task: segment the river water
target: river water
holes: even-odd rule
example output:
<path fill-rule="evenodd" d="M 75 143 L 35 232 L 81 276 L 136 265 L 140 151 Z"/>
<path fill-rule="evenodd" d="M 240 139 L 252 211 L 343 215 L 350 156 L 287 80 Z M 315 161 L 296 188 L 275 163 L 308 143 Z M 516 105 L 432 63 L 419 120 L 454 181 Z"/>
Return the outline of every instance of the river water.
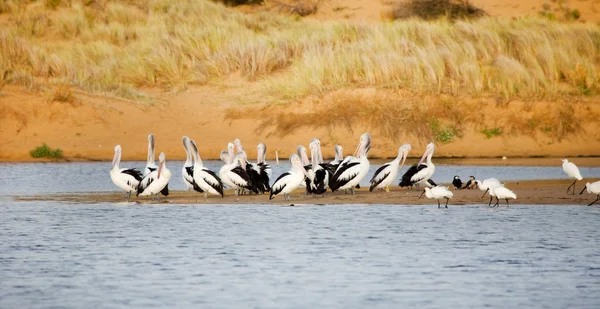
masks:
<path fill-rule="evenodd" d="M 484 308 L 600 308 L 600 207 L 519 205 L 492 209 L 477 204 L 441 209 L 427 205 L 336 205 L 289 207 L 266 205 L 137 205 L 118 203 L 83 204 L 42 201 L 16 201 L 10 195 L 63 192 L 113 191 L 107 171 L 108 163 L 22 164 L 0 164 L 0 287 L 0 308 Z M 503 168 L 451 167 L 438 168 L 450 178 L 455 174 L 495 176 L 509 181 L 511 176 L 553 178 L 554 168 L 516 168 L 512 173 Z M 598 169 L 582 170 L 583 175 L 597 173 Z M 181 167 L 175 163 L 169 167 L 176 173 Z M 175 173 L 172 185 L 178 187 L 179 179 Z"/>

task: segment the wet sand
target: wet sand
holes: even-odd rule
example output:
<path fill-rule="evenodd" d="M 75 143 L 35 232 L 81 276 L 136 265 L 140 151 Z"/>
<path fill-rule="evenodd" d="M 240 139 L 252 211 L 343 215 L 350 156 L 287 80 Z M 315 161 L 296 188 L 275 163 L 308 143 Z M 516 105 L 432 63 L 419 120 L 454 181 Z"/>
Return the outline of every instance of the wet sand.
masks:
<path fill-rule="evenodd" d="M 320 197 L 305 196 L 302 188 L 297 190 L 292 195 L 292 201 L 285 201 L 283 196 L 276 196 L 273 200 L 269 200 L 269 195 L 250 195 L 234 196 L 231 190 L 227 190 L 224 197 L 210 196 L 205 200 L 202 194 L 184 191 L 172 191 L 168 197 L 161 197 L 160 204 L 257 204 L 290 205 L 298 206 L 305 205 L 348 204 L 362 204 L 369 205 L 374 204 L 417 205 L 428 204 L 436 206 L 438 202 L 423 197 L 419 199 L 420 190 L 395 187 L 392 187 L 390 192 L 380 191 L 369 192 L 367 187 L 357 190 L 355 195 L 347 194 L 343 192 L 327 193 Z M 600 179 L 585 179 L 576 183 L 576 195 L 567 194 L 566 190 L 572 181 L 566 180 L 542 180 L 505 182 L 505 186 L 515 192 L 517 196 L 517 200 L 509 200 L 510 205 L 526 204 L 531 205 L 586 205 L 595 200 L 596 196 L 588 193 L 579 194 L 584 187 L 586 182 L 592 182 Z M 65 194 L 34 196 L 23 196 L 15 197 L 16 200 L 31 201 L 52 201 L 76 203 L 123 203 L 127 201 L 122 192 L 108 193 L 88 192 L 90 193 Z M 483 192 L 478 189 L 464 189 L 462 190 L 453 190 L 454 198 L 450 200 L 449 207 L 460 205 L 473 204 L 487 205 L 490 199 L 488 194 L 482 198 Z M 131 204 L 151 204 L 150 197 L 131 197 Z M 501 206 L 505 208 L 506 202 L 501 199 Z M 600 206 L 600 202 L 594 205 Z"/>

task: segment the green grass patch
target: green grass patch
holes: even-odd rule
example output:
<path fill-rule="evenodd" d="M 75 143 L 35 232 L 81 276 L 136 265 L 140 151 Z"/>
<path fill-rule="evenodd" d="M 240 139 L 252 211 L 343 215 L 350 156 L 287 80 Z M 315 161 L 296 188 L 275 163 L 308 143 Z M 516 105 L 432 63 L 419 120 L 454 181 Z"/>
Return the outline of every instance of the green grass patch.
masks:
<path fill-rule="evenodd" d="M 37 147 L 31 151 L 30 152 L 31 157 L 36 158 L 45 158 L 58 159 L 62 159 L 63 157 L 63 151 L 59 148 L 54 149 L 50 148 L 45 142 L 42 146 Z"/>
<path fill-rule="evenodd" d="M 454 126 L 444 126 L 436 119 L 430 123 L 430 127 L 432 135 L 435 141 L 440 142 L 446 144 L 454 141 L 458 138 L 462 137 L 462 131 L 458 129 Z"/>
<path fill-rule="evenodd" d="M 502 129 L 498 127 L 494 127 L 496 128 L 486 128 L 481 131 L 481 133 L 485 135 L 487 139 L 489 139 L 495 136 L 502 134 Z"/>

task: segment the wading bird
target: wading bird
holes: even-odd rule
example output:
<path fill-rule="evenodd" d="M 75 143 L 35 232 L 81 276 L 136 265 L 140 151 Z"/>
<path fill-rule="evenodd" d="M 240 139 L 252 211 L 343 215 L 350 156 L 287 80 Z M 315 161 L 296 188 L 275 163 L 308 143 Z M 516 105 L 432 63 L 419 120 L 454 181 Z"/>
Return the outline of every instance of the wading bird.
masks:
<path fill-rule="evenodd" d="M 279 194 L 283 194 L 285 200 L 290 200 L 290 193 L 297 188 L 301 184 L 305 177 L 308 177 L 308 172 L 304 168 L 299 156 L 297 154 L 293 154 L 290 156 L 291 168 L 289 171 L 284 173 L 277 178 L 271 187 L 270 200 Z"/>
<path fill-rule="evenodd" d="M 355 152 L 354 156 L 347 156 L 340 164 L 336 170 L 331 183 L 331 188 L 332 192 L 339 190 L 350 190 L 351 194 L 354 194 L 354 189 L 366 175 L 368 172 L 370 165 L 367 155 L 371 146 L 371 137 L 367 132 L 360 136 L 360 141 Z"/>
<path fill-rule="evenodd" d="M 136 196 L 146 196 L 150 195 L 152 199 L 153 203 L 155 195 L 159 203 L 160 201 L 160 197 L 159 193 L 168 196 L 168 183 L 172 175 L 170 170 L 166 166 L 166 159 L 165 154 L 161 152 L 159 156 L 159 165 L 156 171 L 154 171 L 145 176 L 140 182 L 138 186 Z"/>
<path fill-rule="evenodd" d="M 574 196 L 575 192 L 575 187 L 576 181 L 581 180 L 582 180 L 582 177 L 579 170 L 575 164 L 571 162 L 570 163 L 567 159 L 563 159 L 562 162 L 563 162 L 562 166 L 563 170 L 569 177 L 569 178 L 573 178 L 575 179 L 573 183 L 569 186 L 567 190 L 567 194 L 568 194 L 571 187 L 573 187 L 572 193 Z"/>
<path fill-rule="evenodd" d="M 408 154 L 411 149 L 411 144 L 402 144 L 399 148 L 397 157 L 394 160 L 383 165 L 379 168 L 377 170 L 370 181 L 370 186 L 369 191 L 371 192 L 375 189 L 385 189 L 386 192 L 390 192 L 389 187 L 397 177 L 405 162 Z"/>
<path fill-rule="evenodd" d="M 580 196 L 587 188 L 587 192 L 591 194 L 595 194 L 597 195 L 596 200 L 587 205 L 589 206 L 593 205 L 595 203 L 600 200 L 600 181 L 596 181 L 596 182 L 591 183 L 587 182 L 585 188 L 580 192 Z"/>
<path fill-rule="evenodd" d="M 481 191 L 484 191 L 482 198 L 487 194 L 491 187 L 502 186 L 502 184 L 495 178 L 489 178 L 482 181 L 478 180 L 475 180 L 475 182 Z M 490 206 L 493 198 L 490 194 L 490 201 L 488 205 L 489 206 Z"/>
<path fill-rule="evenodd" d="M 439 200 L 443 198 L 445 198 L 446 199 L 445 208 L 448 208 L 448 201 L 453 197 L 453 193 L 447 188 L 449 187 L 441 186 L 436 186 L 432 188 L 426 187 L 425 188 L 423 192 L 419 197 L 419 199 L 421 198 L 424 193 L 428 199 L 436 199 L 438 203 L 438 208 L 440 208 L 440 204 Z"/>
<path fill-rule="evenodd" d="M 497 200 L 494 206 L 495 207 L 499 206 L 499 200 L 501 199 L 505 199 L 508 207 L 509 205 L 508 199 L 510 198 L 514 199 L 518 198 L 514 192 L 503 186 L 494 186 L 496 187 L 491 187 L 489 188 L 489 192 L 490 196 L 495 196 Z"/>
<path fill-rule="evenodd" d="M 111 179 L 114 184 L 118 187 L 126 191 L 127 193 L 125 197 L 128 199 L 130 198 L 132 192 L 136 191 L 139 183 L 142 179 L 142 175 L 137 169 L 131 168 L 120 168 L 119 166 L 121 159 L 122 153 L 122 149 L 120 145 L 116 145 L 114 149 L 115 152 L 110 173 Z"/>

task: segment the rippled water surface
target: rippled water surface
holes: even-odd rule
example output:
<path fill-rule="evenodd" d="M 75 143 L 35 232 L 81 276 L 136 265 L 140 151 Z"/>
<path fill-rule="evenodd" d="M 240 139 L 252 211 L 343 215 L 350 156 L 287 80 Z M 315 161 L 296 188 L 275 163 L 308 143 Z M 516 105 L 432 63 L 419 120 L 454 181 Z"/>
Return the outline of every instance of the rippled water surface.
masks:
<path fill-rule="evenodd" d="M 451 207 L 448 211 L 429 206 L 349 205 L 287 207 L 260 205 L 187 205 L 63 204 L 52 202 L 9 202 L 0 207 L 0 308 L 390 308 L 600 308 L 600 208 L 580 206 L 517 206 L 497 209 L 475 206 Z"/>
<path fill-rule="evenodd" d="M 42 201 L 16 201 L 11 196 L 94 191 L 118 191 L 111 183 L 108 173 L 110 162 L 90 163 L 0 164 L 0 308 L 483 308 L 600 308 L 600 207 L 572 206 L 533 206 L 523 205 L 491 209 L 486 206 L 457 206 L 442 210 L 430 205 L 405 206 L 377 205 L 338 205 L 287 207 L 268 205 L 140 205 L 133 203 L 80 204 Z M 434 178 L 440 182 L 449 182 L 454 174 L 484 178 L 494 176 L 502 180 L 565 178 L 560 167 L 483 167 L 440 165 Z M 184 189 L 180 179 L 181 162 L 168 162 L 173 174 L 170 188 Z M 600 168 L 581 168 L 584 177 L 600 177 Z M 124 162 L 122 166 L 143 168 L 143 162 Z M 275 176 L 288 169 L 289 164 L 274 168 Z M 208 166 L 218 170 L 217 162 L 209 161 Z"/>

